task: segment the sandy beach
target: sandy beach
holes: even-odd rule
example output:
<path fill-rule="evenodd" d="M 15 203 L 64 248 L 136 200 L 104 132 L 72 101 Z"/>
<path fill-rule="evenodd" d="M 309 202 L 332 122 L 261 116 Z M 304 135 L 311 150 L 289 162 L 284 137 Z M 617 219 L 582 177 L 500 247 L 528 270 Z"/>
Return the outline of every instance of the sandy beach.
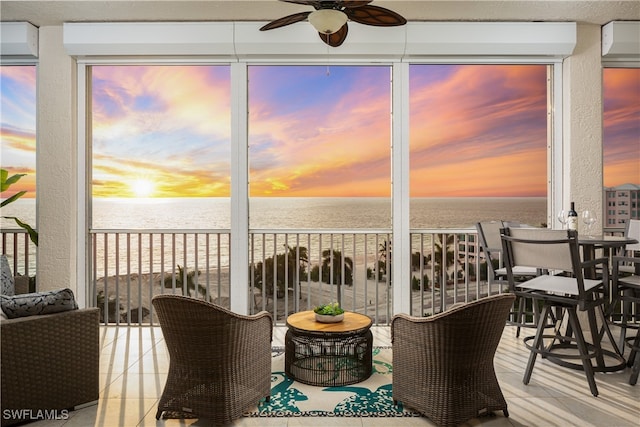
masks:
<path fill-rule="evenodd" d="M 97 280 L 95 289 L 98 305 L 104 313 L 107 308 L 110 323 L 150 324 L 151 319 L 155 325 L 159 321 L 153 312 L 151 301 L 155 295 L 166 294 L 182 294 L 186 292 L 191 296 L 230 308 L 230 271 L 226 268 L 219 271 L 216 269 L 188 278 L 187 283 L 193 284 L 187 289 L 183 288 L 179 272 L 170 272 L 147 274 L 135 274 L 104 277 Z M 289 288 L 287 295 L 274 300 L 272 295 L 264 296 L 260 289 L 254 287 L 249 302 L 249 314 L 264 310 L 275 313 L 277 323 L 284 323 L 288 315 L 298 311 L 312 309 L 316 306 L 337 300 L 338 286 L 314 281 L 302 281 L 296 289 Z M 376 281 L 362 277 L 354 278 L 354 285 L 340 285 L 342 306 L 346 309 L 369 315 L 378 323 L 389 322 L 392 311 L 392 290 L 385 281 Z M 412 291 L 412 303 L 416 314 L 429 315 L 442 309 L 442 303 L 439 288 L 432 291 L 429 287 L 422 295 L 419 291 Z M 464 284 L 458 284 L 457 289 L 448 285 L 444 307 L 465 300 Z M 475 300 L 476 285 L 471 285 L 468 297 Z M 486 284 L 482 282 L 479 291 L 480 295 L 486 295 Z M 109 296 L 109 302 L 105 308 L 104 294 Z M 492 293 L 497 292 L 497 287 L 493 284 Z M 418 311 L 422 303 L 422 314 Z M 453 294 L 457 290 L 457 299 Z M 119 307 L 115 308 L 117 299 Z M 432 305 L 437 306 L 434 311 Z"/>

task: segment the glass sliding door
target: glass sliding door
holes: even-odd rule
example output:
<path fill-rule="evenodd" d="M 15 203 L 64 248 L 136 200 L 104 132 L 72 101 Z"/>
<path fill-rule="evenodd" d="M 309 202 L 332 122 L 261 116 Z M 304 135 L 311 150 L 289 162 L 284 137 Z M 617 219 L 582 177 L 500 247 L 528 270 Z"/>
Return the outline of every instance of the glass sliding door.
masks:
<path fill-rule="evenodd" d="M 640 68 L 604 68 L 603 73 L 603 93 L 604 101 L 603 124 L 604 131 L 603 146 L 603 159 L 604 197 L 604 227 L 619 232 L 624 229 L 627 219 L 640 219 Z"/>
<path fill-rule="evenodd" d="M 487 281 L 487 267 L 478 245 L 474 224 L 481 221 L 502 220 L 538 227 L 546 227 L 548 195 L 547 190 L 548 105 L 547 86 L 548 65 L 477 65 L 415 64 L 410 67 L 409 99 L 410 105 L 410 190 L 412 282 L 412 312 L 417 315 L 440 312 L 455 303 L 502 291 Z"/>
<path fill-rule="evenodd" d="M 252 285 L 260 295 L 257 308 L 268 307 L 281 315 L 333 301 L 374 316 L 386 316 L 388 311 L 388 254 L 384 248 L 390 247 L 391 207 L 391 72 L 390 66 L 330 65 L 300 65 L 292 66 L 250 65 L 249 70 L 249 150 L 250 188 L 249 223 L 252 234 Z"/>
<path fill-rule="evenodd" d="M 547 172 L 547 65 L 412 65 L 410 71 L 410 142 L 412 227 L 441 227 L 446 228 L 473 227 L 477 221 L 495 219 L 513 220 L 539 226 L 546 222 Z"/>
<path fill-rule="evenodd" d="M 37 225 L 36 204 L 36 100 L 37 67 L 33 65 L 0 65 L 0 109 L 1 113 L 0 134 L 0 167 L 7 171 L 8 176 L 24 175 L 7 190 L 2 193 L 2 200 L 7 199 L 20 192 L 25 192 L 20 198 L 2 207 L 2 218 L 0 218 L 0 227 L 3 231 L 2 236 L 3 253 L 7 254 L 14 274 L 31 276 L 34 282 L 36 267 L 36 246 L 14 220 L 4 217 L 15 217 L 35 229 Z M 35 282 L 30 287 L 35 290 Z"/>
<path fill-rule="evenodd" d="M 230 67 L 226 65 L 93 65 L 91 69 L 91 230 L 94 291 L 99 305 L 103 310 L 103 322 L 145 323 L 153 317 L 150 299 L 158 293 L 175 293 L 193 296 L 229 307 L 230 149 Z"/>

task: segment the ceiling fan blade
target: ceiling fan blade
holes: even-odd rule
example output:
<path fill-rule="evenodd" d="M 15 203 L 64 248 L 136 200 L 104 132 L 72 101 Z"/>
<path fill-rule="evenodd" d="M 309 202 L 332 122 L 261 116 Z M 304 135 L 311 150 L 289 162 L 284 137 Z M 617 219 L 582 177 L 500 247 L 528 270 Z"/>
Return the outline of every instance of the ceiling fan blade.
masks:
<path fill-rule="evenodd" d="M 332 1 L 320 0 L 281 0 L 279 1 L 290 3 L 308 5 L 313 6 L 316 10 L 324 8 L 332 8 L 339 9 L 343 7 L 350 8 L 354 8 L 364 6 L 372 2 L 374 0 L 336 0 Z"/>
<path fill-rule="evenodd" d="M 281 27 L 288 25 L 306 20 L 308 16 L 311 12 L 302 12 L 287 16 L 274 20 L 260 28 L 260 31 L 265 31 Z"/>
<path fill-rule="evenodd" d="M 323 42 L 333 47 L 337 47 L 341 45 L 345 40 L 347 36 L 348 32 L 348 26 L 346 22 L 337 32 L 330 34 L 318 33 Z"/>
<path fill-rule="evenodd" d="M 279 1 L 290 3 L 308 5 L 312 6 L 317 9 L 320 7 L 321 0 L 281 0 Z"/>
<path fill-rule="evenodd" d="M 344 10 L 350 20 L 366 25 L 379 26 L 398 26 L 406 24 L 406 19 L 397 13 L 388 9 L 376 6 L 367 5 L 367 6 L 358 7 L 353 9 L 348 8 Z"/>
<path fill-rule="evenodd" d="M 361 7 L 367 5 L 373 1 L 373 0 L 338 0 L 334 2 L 339 6 L 341 7 L 352 8 L 356 8 Z"/>
<path fill-rule="evenodd" d="M 279 0 L 286 3 L 305 4 L 312 6 L 316 4 L 316 3 L 320 3 L 321 0 Z"/>

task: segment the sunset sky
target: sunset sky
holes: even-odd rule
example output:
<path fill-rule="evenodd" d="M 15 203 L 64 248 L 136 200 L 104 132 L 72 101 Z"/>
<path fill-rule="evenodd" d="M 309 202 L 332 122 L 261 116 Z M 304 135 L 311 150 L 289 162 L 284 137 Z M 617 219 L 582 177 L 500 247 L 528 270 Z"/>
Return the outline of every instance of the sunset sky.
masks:
<path fill-rule="evenodd" d="M 36 66 L 0 66 L 0 163 L 3 169 L 9 169 L 9 175 L 20 174 L 28 174 L 3 195 L 3 199 L 18 191 L 24 190 L 28 192 L 24 197 L 35 197 L 36 180 L 35 175 L 35 152 L 36 72 Z"/>
<path fill-rule="evenodd" d="M 606 186 L 616 186 L 627 183 L 640 184 L 640 69 L 610 69 L 604 69 L 604 145 L 604 180 Z"/>
<path fill-rule="evenodd" d="M 249 66 L 249 134 L 250 190 L 252 196 L 356 197 L 361 196 L 386 197 L 390 196 L 391 74 L 388 66 Z M 228 66 L 93 66 L 93 174 L 94 196 L 101 197 L 229 197 L 230 191 L 230 78 Z M 512 196 L 546 196 L 546 69 L 545 65 L 517 66 L 461 65 L 412 65 L 410 72 L 411 195 L 417 197 Z M 605 69 L 604 74 L 605 186 L 640 182 L 640 69 Z M 28 173 L 13 189 L 33 192 L 35 185 L 35 67 L 1 66 L 0 71 L 2 146 L 2 166 L 12 173 Z"/>

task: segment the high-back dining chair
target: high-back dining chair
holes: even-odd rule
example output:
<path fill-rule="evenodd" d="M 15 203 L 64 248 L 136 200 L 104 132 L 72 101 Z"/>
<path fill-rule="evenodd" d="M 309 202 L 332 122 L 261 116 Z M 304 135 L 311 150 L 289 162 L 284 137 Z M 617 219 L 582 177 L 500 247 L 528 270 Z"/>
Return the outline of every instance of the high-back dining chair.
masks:
<path fill-rule="evenodd" d="M 272 316 L 266 311 L 249 316 L 236 314 L 222 307 L 187 296 L 165 294 L 156 296 L 152 300 L 170 356 L 169 370 L 165 386 L 157 408 L 156 419 L 166 411 L 212 420 L 216 425 L 230 423 L 263 398 L 269 399 L 271 383 L 271 360 Z"/>
<path fill-rule="evenodd" d="M 638 241 L 637 243 L 628 244 L 624 246 L 624 251 L 618 255 L 622 256 L 633 257 L 637 254 L 640 255 L 640 220 L 628 219 L 625 225 L 625 236 L 634 239 Z M 636 272 L 635 266 L 622 263 L 619 267 L 620 272 L 632 273 Z"/>
<path fill-rule="evenodd" d="M 618 345 L 622 354 L 627 341 L 631 350 L 628 360 L 628 364 L 632 369 L 632 371 L 629 382 L 632 386 L 636 384 L 640 370 L 640 331 L 636 333 L 636 337 L 626 338 L 627 329 L 632 328 L 638 330 L 637 323 L 629 324 L 628 321 L 634 312 L 631 310 L 632 304 L 636 304 L 636 308 L 640 308 L 640 254 L 634 257 L 628 256 L 614 256 L 612 259 L 613 263 L 612 296 L 612 307 L 615 307 L 619 302 L 621 306 L 620 336 Z M 619 269 L 623 266 L 634 269 L 634 273 L 625 273 Z M 639 316 L 638 311 L 635 316 Z"/>
<path fill-rule="evenodd" d="M 495 221 L 485 221 L 476 223 L 476 228 L 479 241 L 482 250 L 485 255 L 488 270 L 496 280 L 504 282 L 506 276 L 506 271 L 502 257 L 502 248 L 500 236 L 500 230 L 505 227 L 502 221 L 497 220 Z"/>
<path fill-rule="evenodd" d="M 507 277 L 507 272 L 502 255 L 503 251 L 501 237 L 501 231 L 505 226 L 506 222 L 498 220 L 496 221 L 484 221 L 476 223 L 476 228 L 480 246 L 485 256 L 487 264 L 487 270 L 490 275 L 489 279 L 494 280 L 501 286 L 506 286 L 510 292 L 515 294 L 517 298 L 514 304 L 514 308 L 510 314 L 507 324 L 516 326 L 516 337 L 519 337 L 521 327 L 536 327 L 539 316 L 539 311 L 536 307 L 531 298 L 527 296 L 528 291 L 523 291 L 510 286 Z M 522 266 L 514 266 L 515 275 L 519 280 L 533 277 L 538 275 L 538 270 L 534 268 Z M 526 310 L 528 305 L 531 306 L 531 311 Z M 532 317 L 532 322 L 527 319 Z"/>
<path fill-rule="evenodd" d="M 507 228 L 502 231 L 502 240 L 509 283 L 514 287 L 528 292 L 531 298 L 542 303 L 543 307 L 535 336 L 525 338 L 525 344 L 531 351 L 523 380 L 524 384 L 529 383 L 538 353 L 562 366 L 575 367 L 577 365 L 562 359 L 575 359 L 575 355 L 566 353 L 565 349 L 572 348 L 577 349 L 581 363 L 579 367 L 584 370 L 591 392 L 594 396 L 598 395 L 591 358 L 597 358 L 598 364 L 604 364 L 600 342 L 601 338 L 595 314 L 595 310 L 601 310 L 606 300 L 606 290 L 605 285 L 608 281 L 608 259 L 600 258 L 585 262 L 581 262 L 577 232 L 570 230 L 558 230 L 515 228 Z M 570 332 L 563 335 L 558 328 L 553 335 L 544 335 L 545 320 L 551 317 L 553 310 L 566 313 Z M 549 272 L 522 282 L 515 281 L 515 265 L 534 267 Z M 583 311 L 587 313 L 592 340 L 592 348 L 587 345 L 578 316 L 577 311 Z M 601 264 L 604 274 L 602 279 L 584 279 L 583 268 Z M 551 344 L 546 346 L 543 339 L 551 339 Z"/>
<path fill-rule="evenodd" d="M 633 238 L 639 241 L 638 243 L 630 244 L 625 247 L 625 250 L 630 251 L 640 251 L 640 219 L 628 219 L 625 226 L 625 236 Z"/>
<path fill-rule="evenodd" d="M 637 323 L 631 325 L 627 322 L 632 313 L 632 305 L 636 303 L 636 311 L 640 310 L 640 220 L 630 219 L 626 221 L 625 232 L 625 236 L 637 240 L 639 243 L 627 244 L 620 253 L 612 258 L 612 300 L 611 311 L 613 311 L 620 302 L 621 317 L 620 322 L 616 323 L 621 329 L 618 345 L 622 353 L 623 352 L 627 341 L 626 335 L 629 328 L 638 329 Z"/>

